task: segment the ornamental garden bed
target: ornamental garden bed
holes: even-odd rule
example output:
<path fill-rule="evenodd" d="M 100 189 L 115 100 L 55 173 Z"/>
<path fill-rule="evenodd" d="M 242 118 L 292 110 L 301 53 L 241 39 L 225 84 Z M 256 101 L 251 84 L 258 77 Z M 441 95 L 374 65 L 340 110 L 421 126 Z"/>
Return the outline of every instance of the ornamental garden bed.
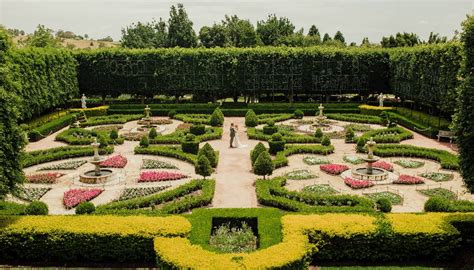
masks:
<path fill-rule="evenodd" d="M 127 158 L 121 155 L 116 155 L 111 157 L 110 157 L 105 160 L 99 164 L 101 167 L 106 168 L 123 168 L 126 166 L 127 162 Z"/>
<path fill-rule="evenodd" d="M 419 168 L 423 166 L 424 166 L 425 163 L 420 161 L 413 160 L 409 160 L 404 159 L 400 160 L 394 161 L 395 164 L 399 165 L 404 168 Z"/>
<path fill-rule="evenodd" d="M 430 180 L 437 182 L 441 182 L 450 181 L 454 179 L 454 175 L 453 174 L 434 172 L 428 172 L 424 173 L 421 173 L 419 176 L 423 177 Z"/>
<path fill-rule="evenodd" d="M 141 169 L 179 169 L 176 165 L 163 161 L 152 159 L 143 159 Z"/>
<path fill-rule="evenodd" d="M 145 187 L 127 188 L 125 188 L 122 192 L 120 196 L 117 200 L 117 201 L 121 201 L 135 198 L 140 197 L 142 197 L 154 194 L 162 191 L 170 187 L 172 187 L 168 185 L 166 186 Z"/>
<path fill-rule="evenodd" d="M 339 193 L 338 191 L 333 188 L 329 185 L 325 184 L 315 184 L 317 185 L 313 185 L 305 186 L 302 191 L 303 192 L 313 193 L 319 195 L 333 195 Z"/>
<path fill-rule="evenodd" d="M 258 219 L 254 217 L 240 218 L 235 218 L 213 217 L 212 220 L 212 225 L 211 234 L 209 242 L 210 247 L 216 251 L 228 253 L 238 253 L 255 251 L 258 247 Z"/>
<path fill-rule="evenodd" d="M 428 189 L 418 190 L 418 192 L 426 196 L 431 197 L 441 197 L 450 200 L 456 200 L 457 198 L 457 194 L 450 190 L 443 188 L 434 188 L 432 189 Z"/>
<path fill-rule="evenodd" d="M 24 187 L 15 194 L 15 196 L 23 200 L 31 202 L 32 201 L 36 201 L 41 199 L 51 188 L 49 187 Z"/>
<path fill-rule="evenodd" d="M 395 193 L 387 191 L 383 191 L 385 192 L 365 193 L 367 194 L 363 194 L 374 201 L 376 201 L 383 198 L 387 199 L 394 205 L 399 205 L 403 204 L 403 198 L 399 195 Z"/>
<path fill-rule="evenodd" d="M 41 167 L 42 168 L 38 169 L 39 171 L 52 170 L 73 170 L 77 169 L 86 163 L 88 162 L 85 160 L 77 160 L 75 161 L 68 161 L 52 165 Z"/>
<path fill-rule="evenodd" d="M 139 183 L 148 182 L 170 181 L 183 179 L 189 177 L 185 175 L 180 173 L 179 173 L 163 171 L 144 171 L 146 172 L 141 172 L 141 173 L 138 180 Z"/>
<path fill-rule="evenodd" d="M 322 164 L 321 166 L 320 164 L 320 169 L 325 172 L 332 175 L 339 175 L 343 172 L 349 169 L 349 167 L 345 165 L 339 164 Z"/>
<path fill-rule="evenodd" d="M 314 174 L 310 171 L 306 169 L 298 169 L 286 173 L 285 176 L 287 179 L 294 180 L 304 180 L 317 178 L 318 176 Z"/>
<path fill-rule="evenodd" d="M 307 156 L 303 158 L 303 162 L 309 165 L 314 165 L 329 164 L 330 162 L 327 158 L 321 157 L 311 156 Z"/>
<path fill-rule="evenodd" d="M 69 209 L 73 208 L 82 202 L 90 201 L 99 195 L 103 192 L 103 189 L 73 189 L 69 190 L 64 193 L 63 203 L 66 208 Z"/>
<path fill-rule="evenodd" d="M 28 175 L 26 178 L 28 183 L 37 184 L 52 184 L 56 183 L 57 179 L 63 176 L 64 175 L 63 173 L 53 172 L 49 172 L 47 173 L 43 173 L 31 175 Z"/>

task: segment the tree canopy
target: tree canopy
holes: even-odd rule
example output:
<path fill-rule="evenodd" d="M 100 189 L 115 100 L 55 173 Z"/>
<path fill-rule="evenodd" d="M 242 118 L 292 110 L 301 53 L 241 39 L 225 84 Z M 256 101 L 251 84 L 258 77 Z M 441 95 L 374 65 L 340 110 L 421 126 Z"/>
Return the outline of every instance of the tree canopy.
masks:
<path fill-rule="evenodd" d="M 193 29 L 193 22 L 189 19 L 186 11 L 184 8 L 183 4 L 178 4 L 176 8 L 174 5 L 171 6 L 170 15 L 168 22 L 168 47 L 184 47 L 188 48 L 197 46 L 197 38 L 196 34 Z"/>
<path fill-rule="evenodd" d="M 265 22 L 264 20 L 257 22 L 257 28 L 256 30 L 260 37 L 264 45 L 276 45 L 277 40 L 283 37 L 293 34 L 295 27 L 288 18 L 284 17 L 278 17 L 274 14 L 269 14 Z"/>

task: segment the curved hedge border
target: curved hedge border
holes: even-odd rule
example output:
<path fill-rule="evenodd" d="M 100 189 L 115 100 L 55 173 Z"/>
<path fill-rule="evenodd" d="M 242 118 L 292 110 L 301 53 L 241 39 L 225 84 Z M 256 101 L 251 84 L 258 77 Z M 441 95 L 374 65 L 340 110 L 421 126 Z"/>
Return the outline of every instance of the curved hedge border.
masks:
<path fill-rule="evenodd" d="M 399 145 L 385 144 L 381 144 L 376 146 L 374 150 L 374 154 L 381 157 L 413 157 L 430 159 L 436 161 L 440 163 L 442 168 L 444 169 L 459 170 L 459 157 L 447 151 L 443 150 L 434 149 L 414 146 L 410 145 Z"/>
<path fill-rule="evenodd" d="M 69 125 L 73 123 L 73 122 L 76 118 L 76 114 L 69 114 L 68 112 L 68 114 L 41 124 L 33 128 L 28 127 L 28 135 L 29 141 L 33 141 L 31 142 L 37 141 Z"/>
<path fill-rule="evenodd" d="M 170 134 L 163 135 L 159 135 L 153 139 L 149 139 L 149 144 L 181 144 L 184 140 L 185 135 L 189 132 L 189 128 L 185 130 L 178 130 Z M 195 136 L 195 139 L 200 142 L 215 140 L 222 138 L 223 129 L 220 127 L 205 127 L 205 134 Z"/>
<path fill-rule="evenodd" d="M 330 154 L 334 152 L 334 146 L 330 145 L 329 146 L 315 145 L 285 145 L 285 150 L 277 153 L 273 161 L 275 168 L 283 167 L 288 165 L 288 161 L 287 157 L 292 155 L 299 154 L 315 154 L 326 155 Z"/>
<path fill-rule="evenodd" d="M 118 124 L 123 124 L 127 122 L 141 119 L 145 115 L 141 114 L 125 115 L 115 114 L 111 114 L 113 115 L 97 116 L 89 117 L 86 122 L 81 123 L 81 127 L 95 126 L 97 125 Z"/>
<path fill-rule="evenodd" d="M 381 124 L 382 120 L 379 116 L 371 115 L 356 114 L 352 114 L 346 113 L 348 114 L 326 114 L 326 116 L 330 119 L 349 122 L 363 123 L 376 124 Z"/>
<path fill-rule="evenodd" d="M 59 147 L 42 150 L 32 151 L 24 153 L 22 163 L 23 161 L 23 167 L 29 167 L 35 165 L 52 161 L 60 160 L 79 157 L 90 156 L 94 156 L 94 151 L 92 147 L 70 146 L 62 146 L 64 147 Z M 113 146 L 109 146 L 105 148 L 99 148 L 99 154 L 102 155 L 109 154 L 113 153 Z"/>
<path fill-rule="evenodd" d="M 357 145 L 364 146 L 372 137 L 375 142 L 380 143 L 398 143 L 404 140 L 413 139 L 413 133 L 401 127 L 394 127 L 392 128 L 388 128 L 372 130 L 365 133 L 359 137 Z"/>
<path fill-rule="evenodd" d="M 139 146 L 134 149 L 134 153 L 137 154 L 145 154 L 161 156 L 169 157 L 174 158 L 185 161 L 194 165 L 195 164 L 197 160 L 197 156 L 193 154 L 183 152 L 181 148 L 181 146 L 155 146 L 141 147 Z"/>
<path fill-rule="evenodd" d="M 287 132 L 282 134 L 283 138 L 286 143 L 320 143 L 321 139 L 313 136 L 308 135 L 304 135 L 291 132 Z M 262 129 L 251 128 L 247 128 L 247 135 L 249 139 L 265 141 L 270 141 L 272 136 L 270 135 L 264 134 Z"/>
<path fill-rule="evenodd" d="M 123 144 L 125 138 L 119 137 L 114 140 L 110 138 L 109 133 L 105 132 L 93 131 L 80 128 L 70 128 L 58 134 L 55 139 L 57 141 L 61 141 L 67 143 L 71 145 L 89 145 L 94 141 L 94 137 L 100 137 L 104 139 L 109 144 Z M 83 137 L 74 136 L 75 134 L 83 136 Z"/>

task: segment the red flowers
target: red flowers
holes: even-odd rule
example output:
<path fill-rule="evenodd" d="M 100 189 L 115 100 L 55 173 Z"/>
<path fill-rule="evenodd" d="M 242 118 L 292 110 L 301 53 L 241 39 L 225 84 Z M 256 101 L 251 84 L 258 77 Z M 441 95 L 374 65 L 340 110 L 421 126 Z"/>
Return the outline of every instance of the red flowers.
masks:
<path fill-rule="evenodd" d="M 101 168 L 102 167 L 115 168 L 123 168 L 127 164 L 127 160 L 124 156 L 120 155 L 116 155 L 116 156 L 111 157 L 100 163 Z"/>
<path fill-rule="evenodd" d="M 353 189 L 359 189 L 371 187 L 375 184 L 370 181 L 366 180 L 361 180 L 355 179 L 348 177 L 347 176 L 344 180 L 344 182 L 345 184 Z"/>
<path fill-rule="evenodd" d="M 382 161 L 378 161 L 372 164 L 373 167 L 379 168 L 389 171 L 393 171 L 393 165 L 387 162 Z"/>
<path fill-rule="evenodd" d="M 101 194 L 103 190 L 101 189 L 72 189 L 70 190 L 65 192 L 64 195 L 63 202 L 66 208 L 70 209 L 76 206 L 82 202 L 89 201 Z"/>
<path fill-rule="evenodd" d="M 139 177 L 138 182 L 153 182 L 162 181 L 177 180 L 185 178 L 187 178 L 187 176 L 183 174 L 179 173 L 170 172 L 162 171 L 145 171 L 147 172 L 142 172 Z"/>
<path fill-rule="evenodd" d="M 423 184 L 424 182 L 425 181 L 421 178 L 415 176 L 405 175 L 400 175 L 398 179 L 392 182 L 395 184 L 403 184 L 407 185 L 418 184 Z"/>
<path fill-rule="evenodd" d="M 49 173 L 45 173 L 33 175 L 28 175 L 27 178 L 27 182 L 31 183 L 44 184 L 51 184 L 56 183 L 57 178 L 58 178 L 64 175 L 65 174 L 59 173 L 55 173 L 51 172 Z"/>
<path fill-rule="evenodd" d="M 334 175 L 338 175 L 345 171 L 349 169 L 349 167 L 345 165 L 335 164 L 322 164 L 321 166 L 320 164 L 320 169 L 325 172 Z"/>

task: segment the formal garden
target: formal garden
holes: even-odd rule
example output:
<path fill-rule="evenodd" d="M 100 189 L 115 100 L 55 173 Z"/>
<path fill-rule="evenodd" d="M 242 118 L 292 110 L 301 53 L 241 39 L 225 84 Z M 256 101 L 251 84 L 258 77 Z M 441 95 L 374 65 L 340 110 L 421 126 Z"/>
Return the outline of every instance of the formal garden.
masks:
<path fill-rule="evenodd" d="M 302 269 L 324 265 L 424 266 L 461 268 L 473 266 L 474 180 L 474 19 L 471 15 L 464 23 L 461 42 L 405 48 L 293 48 L 279 47 L 192 49 L 173 48 L 140 50 L 110 49 L 73 51 L 47 48 L 14 48 L 7 32 L 0 32 L 0 265 L 155 267 L 166 269 Z"/>

